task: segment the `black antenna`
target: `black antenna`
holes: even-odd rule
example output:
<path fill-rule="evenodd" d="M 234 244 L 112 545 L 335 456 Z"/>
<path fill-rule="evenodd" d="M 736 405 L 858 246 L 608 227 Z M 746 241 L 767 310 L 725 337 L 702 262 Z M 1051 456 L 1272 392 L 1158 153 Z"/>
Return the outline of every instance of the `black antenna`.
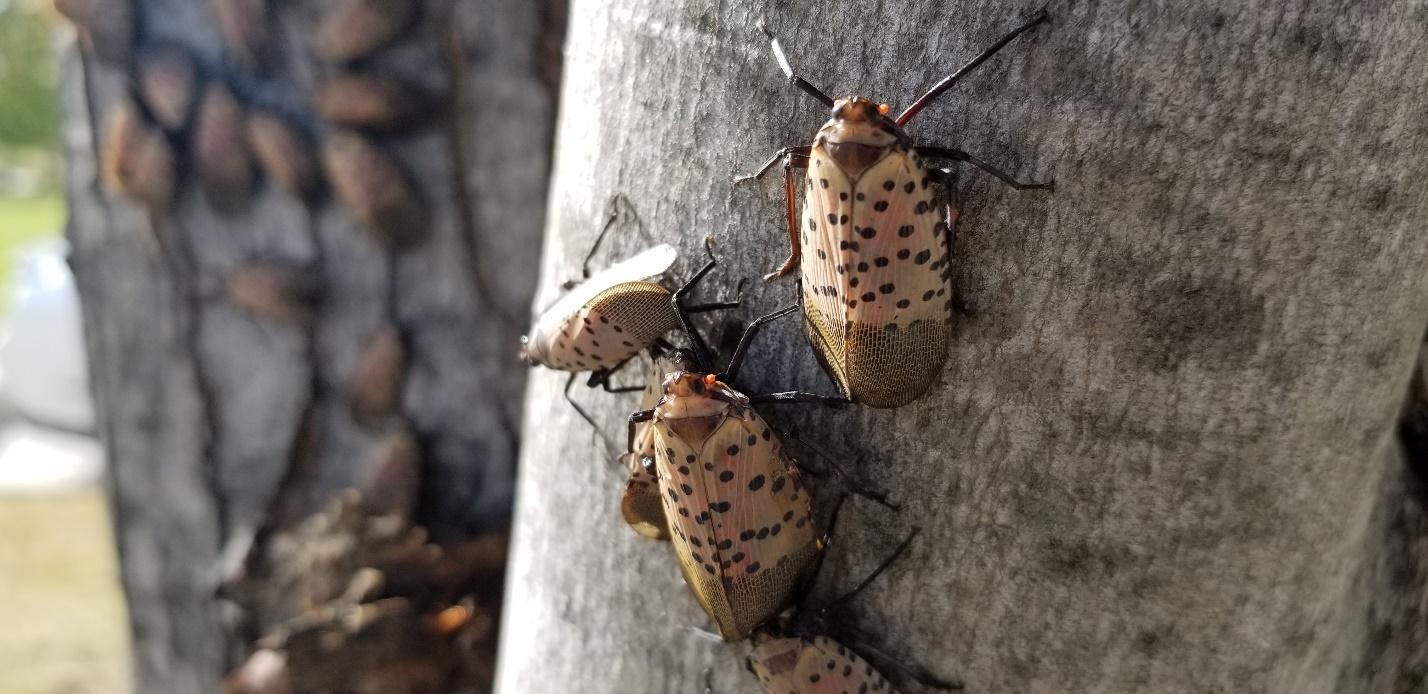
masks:
<path fill-rule="evenodd" d="M 828 108 L 832 108 L 834 100 L 816 87 L 803 78 L 797 75 L 791 66 L 782 48 L 778 39 L 772 32 L 764 21 L 760 21 L 758 27 L 771 41 L 773 51 L 777 62 L 791 84 L 800 90 L 810 95 Z"/>
<path fill-rule="evenodd" d="M 683 306 L 686 295 L 718 264 L 713 252 L 713 236 L 708 236 L 705 240 L 705 249 L 709 260 L 682 286 L 673 293 L 671 300 L 683 328 L 689 337 L 700 369 L 705 372 L 711 372 L 713 368 L 712 354 L 705 340 L 693 324 L 689 310 Z"/>
<path fill-rule="evenodd" d="M 903 126 L 927 106 L 969 73 L 1000 50 L 1016 37 L 1040 24 L 1049 20 L 1049 16 L 1044 9 L 1037 12 L 1030 21 L 1015 29 L 959 69 L 936 84 L 893 120 L 899 127 Z"/>

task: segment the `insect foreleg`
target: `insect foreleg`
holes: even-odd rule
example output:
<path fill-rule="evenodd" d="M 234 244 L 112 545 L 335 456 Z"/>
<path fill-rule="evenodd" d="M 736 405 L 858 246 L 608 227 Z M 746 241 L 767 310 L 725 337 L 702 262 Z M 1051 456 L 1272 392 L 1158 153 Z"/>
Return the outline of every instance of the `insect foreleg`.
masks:
<path fill-rule="evenodd" d="M 936 147 L 919 147 L 914 148 L 917 154 L 926 158 L 939 159 L 953 161 L 964 161 L 992 175 L 1010 187 L 1017 190 L 1054 190 L 1055 185 L 1054 181 L 1039 183 L 1025 183 L 1018 181 L 1010 175 L 996 168 L 992 165 L 959 149 Z"/>
<path fill-rule="evenodd" d="M 792 305 L 755 319 L 744 331 L 727 366 L 720 380 L 731 383 L 736 377 L 752 338 L 764 324 L 799 310 L 797 305 Z"/>
<path fill-rule="evenodd" d="M 571 388 L 578 373 L 571 373 L 566 383 L 564 390 L 564 398 L 581 417 L 592 427 L 595 432 L 601 439 L 607 450 L 607 455 L 613 454 L 615 449 L 614 445 L 599 427 L 590 414 L 583 409 L 571 396 Z"/>
<path fill-rule="evenodd" d="M 737 177 L 734 180 L 735 185 L 744 181 L 761 178 L 773 166 L 791 155 L 796 155 L 806 157 L 811 153 L 811 146 L 787 146 L 779 150 L 754 173 Z"/>
<path fill-rule="evenodd" d="M 821 609 L 827 610 L 848 602 L 854 598 L 870 585 L 877 577 L 902 556 L 915 538 L 920 532 L 920 528 L 915 527 L 905 539 L 870 573 L 851 590 L 827 603 Z"/>
<path fill-rule="evenodd" d="M 958 196 L 956 170 L 949 168 L 932 170 L 943 190 L 945 206 L 945 231 L 944 244 L 945 248 L 943 278 L 944 282 L 950 282 L 952 262 L 955 252 L 955 238 L 960 211 Z M 955 286 L 952 286 L 952 309 L 965 317 L 972 313 L 963 301 Z"/>
<path fill-rule="evenodd" d="M 630 451 L 634 450 L 634 442 L 636 434 L 636 428 L 638 424 L 650 421 L 654 418 L 654 409 L 637 412 L 631 414 L 628 420 L 628 434 L 626 450 Z"/>
<path fill-rule="evenodd" d="M 684 305 L 684 301 L 689 292 L 718 264 L 713 252 L 713 237 L 706 237 L 705 248 L 709 260 L 687 282 L 672 293 L 671 300 L 676 313 L 680 319 L 681 325 L 688 335 L 702 368 L 709 369 L 712 361 L 711 353 L 703 337 L 694 326 L 689 312 Z"/>
<path fill-rule="evenodd" d="M 785 160 L 784 171 L 786 211 L 786 218 L 790 247 L 790 255 L 779 268 L 764 277 L 767 282 L 789 274 L 798 265 L 801 255 L 801 250 L 796 189 L 794 169 L 807 169 L 809 161 L 808 155 L 790 154 Z"/>

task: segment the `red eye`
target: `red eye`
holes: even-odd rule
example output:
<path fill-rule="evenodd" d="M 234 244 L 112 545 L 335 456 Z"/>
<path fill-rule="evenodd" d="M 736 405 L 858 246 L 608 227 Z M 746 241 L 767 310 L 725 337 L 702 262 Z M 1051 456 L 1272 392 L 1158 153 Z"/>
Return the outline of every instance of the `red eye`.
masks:
<path fill-rule="evenodd" d="M 890 106 L 885 103 L 878 105 L 877 110 L 879 114 L 884 115 L 888 114 L 890 110 Z"/>
<path fill-rule="evenodd" d="M 716 382 L 717 378 L 715 374 L 706 374 L 703 379 L 705 384 L 709 386 L 713 386 Z"/>

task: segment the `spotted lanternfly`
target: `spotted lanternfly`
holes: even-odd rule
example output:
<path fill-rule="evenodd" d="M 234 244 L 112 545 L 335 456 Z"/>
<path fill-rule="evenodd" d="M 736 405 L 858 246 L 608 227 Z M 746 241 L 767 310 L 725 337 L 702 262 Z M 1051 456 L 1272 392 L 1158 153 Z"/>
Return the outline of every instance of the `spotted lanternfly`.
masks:
<path fill-rule="evenodd" d="M 362 59 L 397 39 L 414 21 L 420 4 L 414 0 L 343 0 L 325 14 L 315 32 L 313 44 L 314 52 L 321 60 L 332 63 L 344 63 Z"/>
<path fill-rule="evenodd" d="M 211 0 L 219 29 L 229 53 L 238 60 L 252 68 L 262 70 L 266 68 L 275 48 L 267 0 Z"/>
<path fill-rule="evenodd" d="M 662 285 L 649 279 L 665 274 L 677 258 L 676 250 L 668 244 L 660 244 L 589 276 L 570 290 L 536 318 L 528 335 L 522 338 L 521 357 L 527 364 L 574 372 L 607 370 L 621 365 L 662 336 L 678 327 L 678 319 L 670 300 L 670 291 Z"/>
<path fill-rule="evenodd" d="M 656 407 L 633 414 L 630 419 L 630 449 L 634 449 L 635 427 L 649 421 L 653 433 L 654 461 L 672 544 L 687 584 L 726 641 L 738 641 L 784 607 L 811 573 L 824 545 L 816 534 L 809 495 L 769 424 L 752 408 L 755 401 L 830 401 L 826 398 L 805 393 L 783 393 L 751 398 L 737 391 L 706 366 L 710 361 L 707 349 L 683 312 L 680 319 L 695 346 L 695 356 L 680 350 L 670 356 L 676 367 L 663 381 L 661 397 Z M 733 380 L 750 337 L 763 322 L 796 310 L 793 306 L 755 321 L 746 331 L 726 370 L 726 379 Z"/>
<path fill-rule="evenodd" d="M 429 94 L 397 79 L 361 73 L 343 73 L 321 80 L 312 97 L 313 110 L 322 119 L 342 126 L 378 129 L 399 129 L 410 125 L 423 115 L 430 113 L 434 101 Z"/>
<path fill-rule="evenodd" d="M 1051 189 L 1051 184 L 1023 184 L 959 149 L 916 146 L 902 127 L 927 105 L 1014 38 L 1048 19 L 1043 11 L 929 90 L 894 119 L 887 115 L 889 107 L 857 96 L 834 100 L 795 73 L 771 32 L 775 57 L 791 83 L 832 110 L 832 118 L 821 127 L 812 146 L 785 147 L 751 177 L 759 177 L 780 160 L 784 162 L 787 223 L 791 247 L 790 257 L 766 279 L 781 277 L 799 266 L 806 330 L 821 361 L 849 399 L 875 407 L 897 407 L 917 399 L 928 389 L 946 360 L 953 303 L 950 286 L 951 225 L 955 224 L 950 164 L 964 160 L 1018 189 Z M 796 206 L 795 168 L 805 170 L 803 220 Z"/>
<path fill-rule="evenodd" d="M 632 446 L 622 457 L 622 462 L 630 473 L 621 502 L 621 512 L 624 519 L 638 535 L 652 539 L 668 540 L 670 535 L 659 488 L 659 480 L 654 467 L 656 451 L 653 427 L 649 421 L 636 424 Z M 657 358 L 642 392 L 639 407 L 640 411 L 651 410 L 657 406 L 662 395 L 662 383 L 665 375 L 675 370 L 674 364 L 666 358 Z"/>
<path fill-rule="evenodd" d="M 357 220 L 385 242 L 399 246 L 422 238 L 427 234 L 428 211 L 417 190 L 404 171 L 391 156 L 361 134 L 351 131 L 336 130 L 328 132 L 323 141 L 323 158 L 324 168 L 335 192 Z"/>
<path fill-rule="evenodd" d="M 917 534 L 915 531 L 876 569 L 851 591 L 818 610 L 797 610 L 762 627 L 750 637 L 754 647 L 745 660 L 746 667 L 760 682 L 767 694 L 837 694 L 851 692 L 882 692 L 893 694 L 897 689 L 859 653 L 827 635 L 827 615 L 830 607 L 845 603 L 865 588 L 902 553 Z M 961 683 L 941 680 L 922 669 L 904 665 L 880 655 L 880 660 L 896 667 L 923 684 L 938 689 L 961 689 Z"/>
<path fill-rule="evenodd" d="M 161 130 L 143 116 L 135 104 L 127 100 L 120 103 L 110 115 L 103 144 L 103 163 L 104 179 L 112 189 L 143 202 L 153 211 L 167 209 L 173 199 L 176 183 L 174 150 Z"/>
<path fill-rule="evenodd" d="M 317 163 L 311 139 L 295 122 L 275 112 L 251 110 L 247 122 L 247 137 L 249 146 L 261 167 L 270 180 L 288 192 L 308 200 L 315 198 L 321 186 Z"/>
<path fill-rule="evenodd" d="M 810 502 L 796 468 L 784 454 L 770 426 L 753 408 L 749 398 L 719 380 L 716 375 L 681 369 L 666 376 L 660 403 L 650 412 L 655 450 L 655 464 L 672 542 L 687 583 L 725 640 L 737 641 L 785 606 L 808 575 L 823 547 L 815 531 Z"/>
<path fill-rule="evenodd" d="M 174 44 L 158 43 L 145 46 L 139 53 L 137 68 L 137 88 L 154 120 L 170 132 L 178 132 L 187 124 L 195 103 L 198 85 L 198 68 L 191 55 L 184 49 Z"/>
<path fill-rule="evenodd" d="M 205 196 L 211 206 L 221 212 L 232 212 L 247 204 L 256 186 L 257 176 L 252 156 L 247 145 L 244 110 L 232 93 L 222 82 L 210 82 L 205 91 L 199 109 L 193 140 L 194 161 Z"/>
<path fill-rule="evenodd" d="M 529 335 L 521 337 L 521 358 L 527 363 L 572 373 L 565 386 L 565 398 L 586 421 L 599 430 L 593 418 L 569 395 L 577 373 L 591 371 L 587 386 L 619 393 L 639 388 L 611 388 L 610 376 L 638 353 L 661 342 L 662 336 L 680 326 L 677 305 L 716 266 L 712 258 L 683 286 L 674 292 L 652 279 L 665 273 L 673 264 L 678 254 L 667 243 L 655 246 L 595 274 L 590 273 L 589 264 L 618 217 L 622 195 L 612 197 L 608 219 L 584 261 L 582 282 L 567 284 L 567 293 L 536 317 Z M 737 300 L 682 308 L 690 314 L 737 307 Z M 661 352 L 673 348 L 672 344 L 660 343 Z"/>

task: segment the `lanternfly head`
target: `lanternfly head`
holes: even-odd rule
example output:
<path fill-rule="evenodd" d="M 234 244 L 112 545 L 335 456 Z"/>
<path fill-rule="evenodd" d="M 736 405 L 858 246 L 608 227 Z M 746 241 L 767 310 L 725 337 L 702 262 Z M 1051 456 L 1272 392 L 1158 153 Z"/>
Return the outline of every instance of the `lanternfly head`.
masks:
<path fill-rule="evenodd" d="M 680 397 L 702 396 L 706 394 L 708 385 L 705 375 L 691 371 L 679 370 L 669 374 L 666 378 L 663 385 L 666 395 Z"/>
<path fill-rule="evenodd" d="M 875 123 L 885 118 L 890 109 L 889 104 L 876 104 L 863 97 L 854 96 L 835 101 L 831 111 L 832 118 L 856 122 L 864 122 Z"/>

